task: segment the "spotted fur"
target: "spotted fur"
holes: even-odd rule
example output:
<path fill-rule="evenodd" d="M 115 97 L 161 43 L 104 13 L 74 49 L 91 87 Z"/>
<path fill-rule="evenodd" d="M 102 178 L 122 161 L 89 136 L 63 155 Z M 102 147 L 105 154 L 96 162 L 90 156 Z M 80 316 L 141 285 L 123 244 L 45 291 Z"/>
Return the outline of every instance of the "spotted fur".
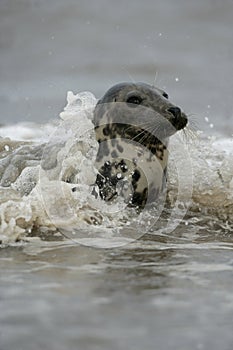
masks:
<path fill-rule="evenodd" d="M 178 130 L 183 129 L 187 123 L 187 117 L 179 108 L 171 103 L 168 99 L 168 95 L 163 91 L 159 89 L 143 83 L 122 83 L 114 86 L 109 90 L 97 104 L 94 113 L 94 121 L 96 137 L 99 144 L 99 148 L 96 161 L 96 165 L 99 170 L 96 181 L 100 196 L 107 201 L 112 200 L 118 196 L 122 196 L 129 205 L 143 207 L 148 203 L 156 200 L 164 187 L 166 180 L 168 153 L 167 148 L 168 142 L 168 138 Z"/>

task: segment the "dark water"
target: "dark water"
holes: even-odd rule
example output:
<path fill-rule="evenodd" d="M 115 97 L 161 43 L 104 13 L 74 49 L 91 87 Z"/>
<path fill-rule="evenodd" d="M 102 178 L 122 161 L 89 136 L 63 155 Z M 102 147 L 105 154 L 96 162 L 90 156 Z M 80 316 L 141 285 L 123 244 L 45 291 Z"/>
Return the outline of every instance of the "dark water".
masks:
<path fill-rule="evenodd" d="M 56 350 L 76 349 L 85 350 L 109 349 L 208 350 L 231 350 L 233 346 L 232 326 L 233 322 L 233 252 L 232 223 L 223 220 L 222 225 L 217 225 L 212 216 L 208 225 L 199 218 L 198 224 L 188 225 L 166 237 L 157 235 L 156 230 L 149 235 L 120 249 L 97 249 L 67 242 L 33 241 L 29 243 L 18 243 L 0 250 L 0 350 L 29 350 L 33 349 Z M 221 134 L 232 138 L 233 130 L 232 97 L 233 27 L 232 22 L 233 2 L 229 0 L 179 1 L 135 1 L 129 3 L 103 0 L 83 2 L 79 1 L 0 0 L 0 124 L 7 124 L 28 121 L 45 122 L 56 116 L 65 104 L 67 90 L 80 91 L 89 90 L 99 97 L 114 83 L 131 79 L 153 83 L 157 71 L 156 84 L 167 90 L 173 101 L 184 108 L 186 112 L 195 115 L 196 124 L 208 135 Z"/>

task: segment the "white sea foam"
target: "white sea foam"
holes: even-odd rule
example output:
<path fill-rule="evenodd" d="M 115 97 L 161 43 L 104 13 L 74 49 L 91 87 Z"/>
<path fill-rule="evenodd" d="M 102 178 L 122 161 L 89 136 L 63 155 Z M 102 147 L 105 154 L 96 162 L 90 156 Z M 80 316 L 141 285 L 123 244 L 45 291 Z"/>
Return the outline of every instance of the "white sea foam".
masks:
<path fill-rule="evenodd" d="M 93 128 L 92 118 L 96 100 L 94 96 L 88 92 L 75 95 L 71 92 L 67 93 L 67 104 L 60 116 L 60 122 L 42 125 L 30 124 L 14 125 L 0 128 L 0 240 L 6 244 L 21 239 L 27 239 L 31 234 L 40 236 L 44 232 L 59 232 L 66 236 L 83 244 L 105 247 L 111 247 L 123 245 L 139 237 L 157 223 L 161 209 L 152 208 L 136 215 L 132 210 L 126 208 L 125 202 L 121 201 L 109 205 L 92 195 L 93 187 L 97 172 L 94 165 L 98 147 Z M 169 149 L 170 155 L 168 185 L 168 200 L 171 206 L 170 218 L 165 225 L 158 226 L 156 231 L 170 233 L 179 223 L 183 218 L 189 206 L 193 210 L 192 224 L 198 212 L 198 220 L 211 221 L 221 220 L 221 225 L 233 226 L 233 139 L 210 139 L 199 134 L 195 141 L 188 143 L 182 138 L 181 132 L 171 138 Z"/>
<path fill-rule="evenodd" d="M 21 123 L 10 125 L 8 125 L 0 127 L 0 141 L 2 137 L 3 138 L 10 138 L 11 140 L 18 141 L 26 141 L 31 142 L 29 141 L 38 142 L 44 142 L 48 140 L 56 125 L 55 123 L 40 124 L 34 123 L 24 122 L 26 123 Z"/>

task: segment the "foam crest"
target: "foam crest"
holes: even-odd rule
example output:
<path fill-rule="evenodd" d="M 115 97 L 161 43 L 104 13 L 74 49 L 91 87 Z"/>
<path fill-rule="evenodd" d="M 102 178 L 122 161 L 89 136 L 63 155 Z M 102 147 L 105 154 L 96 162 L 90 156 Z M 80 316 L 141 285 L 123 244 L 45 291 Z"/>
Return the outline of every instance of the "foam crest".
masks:
<path fill-rule="evenodd" d="M 35 137 L 37 130 L 35 125 L 30 126 L 27 135 L 31 135 L 27 141 L 22 137 L 23 133 L 18 125 L 16 139 L 12 139 L 12 129 L 0 128 L 0 197 L 0 241 L 8 244 L 22 239 L 26 240 L 33 236 L 40 236 L 47 232 L 53 234 L 57 233 L 83 244 L 105 247 L 121 246 L 138 238 L 148 231 L 171 234 L 173 229 L 182 221 L 188 210 L 190 223 L 196 217 L 207 225 L 211 220 L 232 227 L 233 219 L 233 139 L 224 139 L 206 138 L 201 134 L 192 142 L 187 142 L 182 136 L 182 131 L 171 138 L 169 146 L 169 169 L 166 210 L 167 217 L 166 222 L 160 218 L 161 212 L 165 209 L 162 202 L 161 206 L 152 207 L 140 214 L 126 207 L 124 201 L 120 199 L 111 205 L 95 197 L 93 193 L 97 171 L 95 163 L 98 146 L 95 136 L 92 123 L 93 111 L 97 101 L 91 93 L 85 92 L 75 95 L 68 91 L 67 98 L 67 105 L 60 115 L 60 123 L 45 125 L 44 130 L 50 131 L 50 135 Z"/>

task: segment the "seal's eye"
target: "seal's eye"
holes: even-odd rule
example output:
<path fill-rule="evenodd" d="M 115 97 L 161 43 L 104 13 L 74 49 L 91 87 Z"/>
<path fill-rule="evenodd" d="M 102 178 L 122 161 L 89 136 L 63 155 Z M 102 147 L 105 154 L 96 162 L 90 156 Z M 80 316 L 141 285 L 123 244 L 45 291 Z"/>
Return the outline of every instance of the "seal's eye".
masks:
<path fill-rule="evenodd" d="M 134 107 L 134 105 L 140 105 L 142 102 L 142 98 L 139 96 L 133 95 L 129 97 L 128 97 L 126 101 L 129 106 Z"/>
<path fill-rule="evenodd" d="M 164 97 L 167 99 L 169 99 L 169 97 L 167 93 L 165 92 L 163 92 L 162 95 Z"/>

